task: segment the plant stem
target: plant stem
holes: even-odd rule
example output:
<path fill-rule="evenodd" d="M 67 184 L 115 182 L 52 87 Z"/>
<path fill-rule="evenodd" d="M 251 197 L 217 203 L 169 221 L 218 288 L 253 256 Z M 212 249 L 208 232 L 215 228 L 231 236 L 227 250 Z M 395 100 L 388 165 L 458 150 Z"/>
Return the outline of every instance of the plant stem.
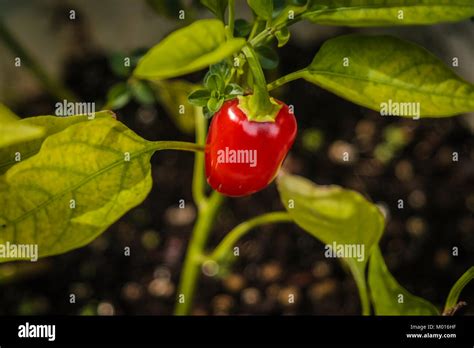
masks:
<path fill-rule="evenodd" d="M 207 196 L 206 198 L 205 190 L 206 184 L 205 180 L 204 165 L 205 155 L 202 151 L 195 154 L 194 171 L 192 183 L 192 191 L 193 199 L 199 209 L 206 204 Z M 207 121 L 202 113 L 202 108 L 195 107 L 195 121 L 196 143 L 202 146 L 205 146 L 205 142 L 207 130 Z"/>
<path fill-rule="evenodd" d="M 257 33 L 258 28 L 260 23 L 259 24 L 259 19 L 257 16 L 254 20 L 254 21 L 250 34 L 248 38 L 248 41 L 250 41 L 254 38 Z"/>
<path fill-rule="evenodd" d="M 228 7 L 229 11 L 228 12 L 228 28 L 227 35 L 228 39 L 234 38 L 233 37 L 234 33 L 235 13 L 235 0 L 229 0 Z"/>
<path fill-rule="evenodd" d="M 241 49 L 246 58 L 249 69 L 253 77 L 253 87 L 252 85 L 253 92 L 251 95 L 239 97 L 239 108 L 245 112 L 249 120 L 263 122 L 273 122 L 275 119 L 281 106 L 272 101 L 268 92 L 264 73 L 255 52 L 250 45 L 246 45 Z"/>
<path fill-rule="evenodd" d="M 24 64 L 31 70 L 47 91 L 58 100 L 66 100 L 74 102 L 78 100 L 74 93 L 61 83 L 50 78 L 40 65 L 33 58 L 19 42 L 3 23 L 0 20 L 0 38 L 15 56 L 19 57 Z"/>
<path fill-rule="evenodd" d="M 197 152 L 200 153 L 204 151 L 204 146 L 197 144 L 188 142 L 176 141 L 153 141 L 155 142 L 151 142 L 150 150 L 157 150 L 155 151 L 164 150 L 177 150 Z"/>
<path fill-rule="evenodd" d="M 270 91 L 275 89 L 285 84 L 298 79 L 302 78 L 306 70 L 307 69 L 301 69 L 303 70 L 296 71 L 284 76 L 283 76 L 272 82 L 267 85 L 267 90 Z"/>
<path fill-rule="evenodd" d="M 244 222 L 238 225 L 231 230 L 218 245 L 211 254 L 210 258 L 215 261 L 218 262 L 224 258 L 231 248 L 235 245 L 238 240 L 248 232 L 253 229 L 259 226 L 271 223 L 288 222 L 292 222 L 292 219 L 288 213 L 283 211 L 281 212 L 273 212 L 264 214 L 251 219 Z"/>
<path fill-rule="evenodd" d="M 187 249 L 177 294 L 177 300 L 174 313 L 177 315 L 189 315 L 191 311 L 196 287 L 199 277 L 201 264 L 203 260 L 205 246 L 216 215 L 223 201 L 223 196 L 214 190 L 208 198 L 205 192 L 206 184 L 204 174 L 204 153 L 197 152 L 195 156 L 192 190 L 194 200 L 198 210 L 198 216 Z M 195 127 L 197 145 L 204 149 L 207 130 L 207 121 L 202 114 L 202 112 L 196 112 Z M 184 301 L 181 302 L 180 295 L 184 295 Z"/>
<path fill-rule="evenodd" d="M 204 249 L 216 215 L 223 201 L 223 196 L 214 191 L 211 195 L 206 205 L 199 209 L 198 216 L 187 251 L 179 286 L 178 291 L 178 298 L 175 309 L 175 315 L 189 315 L 192 307 L 196 287 L 199 276 L 200 270 L 204 255 Z M 184 301 L 180 301 L 180 296 L 184 296 Z"/>
<path fill-rule="evenodd" d="M 292 19 L 273 26 L 272 27 L 268 27 L 250 40 L 249 43 L 252 47 L 254 47 L 265 41 L 271 36 L 275 34 L 278 30 L 280 30 L 285 27 L 289 26 L 301 20 L 302 18 L 301 14 L 299 14 Z"/>

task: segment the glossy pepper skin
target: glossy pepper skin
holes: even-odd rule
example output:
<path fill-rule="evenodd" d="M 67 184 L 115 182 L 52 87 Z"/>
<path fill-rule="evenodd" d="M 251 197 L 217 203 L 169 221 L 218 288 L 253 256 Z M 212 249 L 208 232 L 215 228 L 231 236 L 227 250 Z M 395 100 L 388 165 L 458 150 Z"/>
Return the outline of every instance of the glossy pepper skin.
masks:
<path fill-rule="evenodd" d="M 273 122 L 264 122 L 250 121 L 244 112 L 238 107 L 239 99 L 233 99 L 224 103 L 220 110 L 214 115 L 211 121 L 206 143 L 205 163 L 207 181 L 213 189 L 227 196 L 243 196 L 252 194 L 265 188 L 275 178 L 284 159 L 294 142 L 297 131 L 297 124 L 294 116 L 289 110 L 288 106 L 282 102 L 276 101 L 282 106 Z"/>

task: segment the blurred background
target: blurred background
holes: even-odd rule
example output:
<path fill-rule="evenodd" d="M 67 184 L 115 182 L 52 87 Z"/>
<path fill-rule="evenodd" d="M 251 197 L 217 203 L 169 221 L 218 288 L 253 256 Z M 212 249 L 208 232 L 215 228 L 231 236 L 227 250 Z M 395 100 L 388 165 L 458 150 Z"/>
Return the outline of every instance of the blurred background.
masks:
<path fill-rule="evenodd" d="M 380 206 L 387 216 L 387 226 L 380 243 L 387 265 L 398 281 L 412 293 L 425 298 L 441 308 L 452 285 L 474 262 L 474 114 L 451 118 L 418 120 L 382 117 L 377 113 L 355 105 L 304 81 L 297 81 L 273 94 L 294 106 L 299 126 L 298 138 L 285 164 L 286 170 L 306 177 L 319 184 L 336 184 L 359 191 Z M 192 202 L 191 187 L 193 155 L 180 152 L 165 152 L 152 157 L 154 188 L 145 202 L 127 214 L 89 246 L 35 263 L 0 264 L 0 314 L 80 314 L 85 315 L 142 314 L 165 315 L 172 313 L 180 270 L 196 212 Z M 197 1 L 63 0 L 0 0 L 0 101 L 22 117 L 54 113 L 56 101 L 73 94 L 79 100 L 105 105 L 115 86 L 128 79 L 121 63 L 126 56 L 137 57 L 172 31 L 197 19 L 211 16 Z M 193 314 L 285 314 L 358 315 L 360 310 L 356 285 L 337 260 L 324 258 L 324 245 L 292 224 L 267 225 L 249 233 L 240 243 L 241 256 L 237 263 L 213 277 L 201 275 Z M 306 22 L 292 26 L 290 43 L 280 50 L 280 66 L 268 72 L 268 80 L 306 66 L 326 39 L 351 32 L 385 33 L 411 40 L 427 48 L 450 65 L 454 56 L 460 58 L 455 73 L 474 83 L 474 24 L 468 22 L 422 27 L 363 29 L 319 26 Z M 193 141 L 193 115 L 176 115 L 176 105 L 185 101 L 187 91 L 204 76 L 202 72 L 183 77 L 184 81 L 167 81 L 160 85 L 137 87 L 132 95 L 116 105 L 118 118 L 145 139 Z M 215 246 L 230 229 L 244 220 L 262 213 L 283 209 L 273 184 L 254 196 L 228 200 L 219 215 L 210 243 Z M 474 315 L 474 284 L 469 284 L 460 297 L 470 304 L 461 313 Z M 252 18 L 245 1 L 238 1 L 237 18 Z M 348 151 L 351 160 L 343 163 L 341 153 Z M 122 252 L 127 245 L 131 248 L 131 256 L 125 257 Z M 22 57 L 22 67 L 15 67 L 15 57 Z M 295 304 L 288 304 L 289 293 L 295 294 Z M 178 12 L 185 9 L 185 20 L 178 20 Z M 181 198 L 187 202 L 185 210 L 178 207 Z M 404 199 L 404 209 L 398 209 L 398 199 Z M 453 247 L 459 248 L 459 256 L 452 256 Z M 76 303 L 70 303 L 70 294 L 76 294 Z M 458 154 L 458 162 L 452 160 L 454 151 Z"/>

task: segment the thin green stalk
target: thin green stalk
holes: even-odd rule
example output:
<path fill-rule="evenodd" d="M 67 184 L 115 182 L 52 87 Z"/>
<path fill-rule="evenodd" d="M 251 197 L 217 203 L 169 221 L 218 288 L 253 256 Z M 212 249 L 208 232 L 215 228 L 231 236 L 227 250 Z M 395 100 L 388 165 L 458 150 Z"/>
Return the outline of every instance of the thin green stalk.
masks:
<path fill-rule="evenodd" d="M 204 153 L 196 153 L 195 158 L 192 188 L 193 198 L 196 204 L 198 211 L 197 219 L 187 248 L 186 255 L 178 288 L 177 299 L 174 311 L 175 315 L 189 315 L 191 311 L 195 293 L 200 274 L 200 270 L 204 257 L 204 250 L 217 213 L 223 201 L 224 197 L 214 190 L 208 198 L 205 192 L 206 185 L 204 171 Z M 197 112 L 195 122 L 196 141 L 198 146 L 204 149 L 207 130 L 207 121 L 202 114 L 202 112 Z"/>
<path fill-rule="evenodd" d="M 271 101 L 270 96 L 267 90 L 267 86 L 264 73 L 256 54 L 250 45 L 246 45 L 241 49 L 246 58 L 249 69 L 253 77 L 253 95 L 239 97 L 239 108 L 245 110 L 249 120 L 266 122 L 274 120 L 281 106 Z"/>
<path fill-rule="evenodd" d="M 229 39 L 233 38 L 234 31 L 235 15 L 235 0 L 229 0 L 228 7 L 228 30 L 227 35 Z"/>
<path fill-rule="evenodd" d="M 296 71 L 284 76 L 283 76 L 272 82 L 267 85 L 267 90 L 270 91 L 275 89 L 285 84 L 298 79 L 303 78 L 304 72 L 305 74 L 305 69 L 301 69 L 303 70 Z"/>
<path fill-rule="evenodd" d="M 19 57 L 24 65 L 30 69 L 48 92 L 58 100 L 66 100 L 74 102 L 78 100 L 74 93 L 61 83 L 50 78 L 47 73 L 43 69 L 17 40 L 4 24 L 0 20 L 0 38 L 15 56 Z"/>
<path fill-rule="evenodd" d="M 193 303 L 196 288 L 204 255 L 203 251 L 215 219 L 215 217 L 223 201 L 223 196 L 214 191 L 211 195 L 206 205 L 198 211 L 198 217 L 192 233 L 191 239 L 189 243 L 178 289 L 176 306 L 174 311 L 175 315 L 189 315 L 191 311 Z"/>
<path fill-rule="evenodd" d="M 152 143 L 150 147 L 151 150 L 176 150 L 189 151 L 193 152 L 202 153 L 204 150 L 204 146 L 197 144 L 188 142 L 176 141 L 153 141 L 155 142 L 150 142 Z"/>
<path fill-rule="evenodd" d="M 200 152 L 195 154 L 194 168 L 194 172 L 192 184 L 192 189 L 193 199 L 197 206 L 199 208 L 206 204 L 207 197 L 205 191 L 206 186 L 204 168 L 205 153 Z M 205 142 L 207 130 L 207 121 L 202 113 L 201 108 L 195 108 L 195 121 L 196 143 L 204 147 L 205 146 Z"/>
<path fill-rule="evenodd" d="M 238 225 L 230 231 L 218 245 L 214 250 L 210 256 L 211 259 L 218 262 L 224 258 L 229 252 L 239 239 L 251 230 L 262 225 L 273 223 L 278 223 L 282 222 L 285 223 L 293 221 L 288 212 L 273 212 L 264 214 L 251 219 L 244 222 Z"/>
<path fill-rule="evenodd" d="M 250 41 L 254 38 L 257 33 L 258 28 L 260 23 L 258 18 L 257 16 L 254 20 L 254 21 L 250 34 L 248 38 L 248 41 Z"/>
<path fill-rule="evenodd" d="M 268 27 L 250 40 L 249 44 L 254 47 L 264 42 L 278 31 L 285 27 L 290 26 L 301 20 L 302 18 L 301 14 L 299 14 L 292 19 L 281 23 L 274 26 Z"/>

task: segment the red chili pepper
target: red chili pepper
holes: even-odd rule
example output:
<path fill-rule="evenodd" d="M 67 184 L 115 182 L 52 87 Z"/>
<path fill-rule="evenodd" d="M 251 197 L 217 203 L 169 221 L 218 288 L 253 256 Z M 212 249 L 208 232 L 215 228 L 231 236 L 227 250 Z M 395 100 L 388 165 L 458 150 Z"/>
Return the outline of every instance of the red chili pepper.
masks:
<path fill-rule="evenodd" d="M 273 122 L 264 122 L 250 121 L 245 113 L 238 107 L 239 103 L 238 98 L 225 102 L 219 111 L 213 116 L 207 138 L 205 159 L 207 180 L 211 187 L 221 193 L 230 196 L 243 196 L 252 194 L 265 188 L 275 177 L 287 153 L 291 147 L 295 139 L 297 131 L 297 124 L 294 116 L 289 110 L 288 106 L 280 101 L 276 101 L 282 106 Z"/>

